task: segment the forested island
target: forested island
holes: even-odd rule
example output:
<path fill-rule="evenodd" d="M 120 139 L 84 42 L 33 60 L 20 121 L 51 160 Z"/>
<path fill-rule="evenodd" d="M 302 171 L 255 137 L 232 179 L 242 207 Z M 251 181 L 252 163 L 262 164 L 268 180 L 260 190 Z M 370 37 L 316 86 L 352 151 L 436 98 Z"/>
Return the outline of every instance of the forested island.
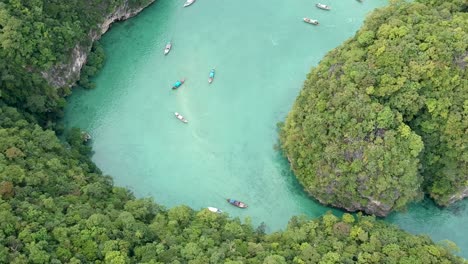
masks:
<path fill-rule="evenodd" d="M 264 226 L 253 227 L 248 220 L 244 222 L 204 210 L 196 211 L 184 206 L 167 209 L 148 199 L 136 199 L 127 189 L 113 186 L 112 179 L 102 174 L 90 159 L 91 148 L 85 144 L 81 132 L 76 129 L 66 132 L 65 143 L 56 136 L 63 131 L 56 124 L 61 117 L 65 101 L 83 66 L 80 85 L 89 87 L 88 75 L 95 74 L 102 63 L 102 48 L 93 44 L 113 21 L 130 17 L 152 2 L 132 0 L 68 1 L 7 1 L 0 2 L 0 263 L 431 263 L 466 263 L 454 254 L 456 246 L 449 241 L 436 244 L 428 237 L 412 235 L 369 216 L 344 214 L 341 218 L 328 214 L 313 221 L 297 217 L 292 218 L 284 231 L 265 235 Z M 330 179 L 340 169 L 347 184 L 356 183 L 356 177 L 370 175 L 371 165 L 380 157 L 399 168 L 398 174 L 390 174 L 387 163 L 380 165 L 386 171 L 376 171 L 383 177 L 382 194 L 387 196 L 386 173 L 395 180 L 390 184 L 402 192 L 395 197 L 385 197 L 392 205 L 390 209 L 399 208 L 426 190 L 442 203 L 448 203 L 456 185 L 461 188 L 462 166 L 466 166 L 466 152 L 462 147 L 466 142 L 466 22 L 466 6 L 460 1 L 449 1 L 440 6 L 423 0 L 413 4 L 395 3 L 372 14 L 356 37 L 330 53 L 310 75 L 281 133 L 284 148 L 298 177 L 311 194 L 317 196 L 310 183 L 317 174 L 316 167 L 309 167 L 318 161 Z M 395 77 L 403 69 L 395 68 L 394 76 L 389 73 L 384 87 L 381 75 L 397 65 L 410 67 L 411 61 L 401 60 L 404 56 L 432 56 L 430 61 L 425 57 L 414 60 L 414 71 L 404 78 L 417 81 L 413 90 Z M 417 33 L 416 24 L 432 32 L 425 48 L 413 43 L 410 37 L 402 41 L 403 36 Z M 331 200 L 338 201 L 348 194 L 338 184 L 333 186 Z M 329 134 L 310 130 L 305 137 L 301 126 L 313 123 L 317 130 L 329 129 Z M 362 186 L 369 188 L 369 196 L 374 198 L 376 185 L 364 178 Z M 325 114 L 330 113 L 338 117 L 346 112 L 336 110 L 345 104 L 350 108 L 338 121 Z M 352 157 L 357 163 L 343 164 L 342 153 Z M 439 172 L 440 179 L 431 178 L 431 171 Z M 364 150 L 361 162 L 357 158 L 360 149 Z M 416 13 L 412 23 L 402 24 Z M 361 197 L 355 193 L 356 201 L 364 204 Z M 326 191 L 328 186 L 313 183 Z M 446 58 L 459 54 L 449 63 Z M 384 58 L 371 57 L 379 52 Z M 412 95 L 415 101 L 406 102 Z M 326 73 L 327 80 L 320 79 Z"/>
<path fill-rule="evenodd" d="M 281 129 L 281 144 L 296 175 L 307 191 L 321 202 L 352 211 L 361 210 L 384 217 L 393 210 L 404 208 L 409 202 L 421 199 L 425 192 L 440 205 L 444 206 L 468 196 L 468 77 L 467 73 L 468 53 L 468 4 L 464 1 L 431 1 L 421 0 L 416 2 L 393 1 L 391 6 L 374 11 L 354 37 L 330 52 L 308 76 L 301 92 Z"/>

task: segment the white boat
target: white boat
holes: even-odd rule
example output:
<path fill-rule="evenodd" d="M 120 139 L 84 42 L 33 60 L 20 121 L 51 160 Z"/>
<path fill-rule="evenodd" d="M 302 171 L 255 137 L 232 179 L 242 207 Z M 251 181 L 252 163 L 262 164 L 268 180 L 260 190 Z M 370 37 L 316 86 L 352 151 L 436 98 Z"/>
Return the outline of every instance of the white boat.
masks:
<path fill-rule="evenodd" d="M 181 115 L 177 112 L 173 113 L 175 114 L 176 118 L 183 122 L 184 123 L 188 123 L 188 121 Z"/>
<path fill-rule="evenodd" d="M 327 5 L 319 3 L 317 3 L 316 6 L 317 8 L 325 10 L 331 10 L 331 8 Z"/>
<path fill-rule="evenodd" d="M 170 51 L 172 46 L 171 42 L 168 42 L 165 47 L 164 54 L 165 55 L 167 55 Z"/>
<path fill-rule="evenodd" d="M 191 5 L 197 0 L 188 0 L 184 3 L 184 7 L 186 7 Z"/>
<path fill-rule="evenodd" d="M 219 209 L 214 207 L 207 207 L 209 211 L 217 213 L 222 213 L 222 210 Z"/>
<path fill-rule="evenodd" d="M 320 23 L 316 20 L 308 18 L 303 18 L 303 21 L 310 24 L 317 25 Z"/>

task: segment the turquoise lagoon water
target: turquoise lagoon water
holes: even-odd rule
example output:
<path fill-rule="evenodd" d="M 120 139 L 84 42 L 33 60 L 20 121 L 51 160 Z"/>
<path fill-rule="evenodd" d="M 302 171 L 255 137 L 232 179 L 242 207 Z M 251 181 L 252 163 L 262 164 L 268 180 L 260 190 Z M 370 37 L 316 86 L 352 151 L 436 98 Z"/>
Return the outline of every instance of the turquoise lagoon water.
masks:
<path fill-rule="evenodd" d="M 370 11 L 387 3 L 383 0 L 373 0 L 362 3 L 352 0 L 328 0 L 333 11 L 318 10 L 311 1 L 295 0 L 248 1 L 200 0 L 188 8 L 182 8 L 183 0 L 159 0 L 134 19 L 114 25 L 102 40 L 107 55 L 106 64 L 95 80 L 97 88 L 91 91 L 75 90 L 69 101 L 64 122 L 67 127 L 77 126 L 93 135 L 94 160 L 104 173 L 112 175 L 117 185 L 127 187 L 139 197 L 153 197 L 159 203 L 169 207 L 186 204 L 196 209 L 213 206 L 242 219 L 249 216 L 255 225 L 265 222 L 268 232 L 284 228 L 292 215 L 304 215 L 315 218 L 332 209 L 322 206 L 306 195 L 291 173 L 287 162 L 274 147 L 277 142 L 276 124 L 283 120 L 293 103 L 311 66 L 316 65 L 326 53 L 354 34 Z M 427 201 L 410 207 L 407 213 L 392 214 L 388 220 L 413 233 L 427 233 L 435 240 L 449 239 L 455 241 L 461 248 L 468 249 L 468 239 L 464 227 L 468 221 L 467 201 L 457 204 L 455 209 L 441 210 Z M 231 197 L 249 203 L 249 209 L 242 210 L 231 206 L 223 199 Z M 321 24 L 315 27 L 302 22 L 303 17 L 318 19 Z M 173 82 L 186 77 L 186 83 L 177 90 L 170 90 Z M 216 68 L 216 78 L 210 86 L 207 81 L 210 68 Z M 173 117 L 176 110 L 190 120 L 187 125 Z M 164 46 L 170 39 L 174 45 L 168 56 L 163 55 Z"/>

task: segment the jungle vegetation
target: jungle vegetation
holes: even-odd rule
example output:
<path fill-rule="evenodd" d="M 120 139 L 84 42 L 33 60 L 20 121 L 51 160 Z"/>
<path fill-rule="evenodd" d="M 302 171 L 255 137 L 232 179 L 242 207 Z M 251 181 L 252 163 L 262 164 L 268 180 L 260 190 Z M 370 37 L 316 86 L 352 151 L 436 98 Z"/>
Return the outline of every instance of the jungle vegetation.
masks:
<path fill-rule="evenodd" d="M 457 195 L 468 191 L 468 76 L 467 72 L 468 54 L 468 3 L 462 0 L 442 1 L 414 1 L 392 1 L 388 7 L 378 9 L 370 15 L 355 36 L 326 55 L 316 68 L 308 75 L 301 92 L 281 129 L 281 144 L 295 174 L 308 192 L 323 203 L 351 210 L 361 210 L 383 216 L 392 210 L 404 208 L 407 203 L 421 198 L 427 192 L 439 205 L 446 205 L 456 200 Z"/>
<path fill-rule="evenodd" d="M 65 104 L 64 96 L 69 95 L 71 91 L 69 87 L 52 87 L 43 77 L 55 64 L 68 63 L 71 59 L 71 51 L 76 46 L 91 46 L 90 32 L 98 30 L 99 25 L 111 11 L 127 2 L 129 6 L 141 6 L 149 2 L 149 0 L 95 0 L 91 1 L 77 0 L 64 1 L 56 0 L 1 0 L 0 5 L 0 70 L 2 74 L 0 80 L 0 96 L 3 101 L 28 113 L 37 119 L 40 124 L 54 128 L 56 119 L 62 117 L 62 110 Z M 93 56 L 88 60 L 89 64 L 83 69 L 84 79 L 80 85 L 87 87 L 93 87 L 87 80 L 88 75 L 95 73 L 93 67 L 99 67 L 102 63 L 102 54 L 98 45 L 93 51 Z"/>
<path fill-rule="evenodd" d="M 81 42 L 89 41 L 88 34 L 113 7 L 123 4 L 123 0 L 72 1 L 44 0 L 2 0 L 0 4 L 0 263 L 232 263 L 467 263 L 453 254 L 457 247 L 449 241 L 436 244 L 426 236 L 414 236 L 370 216 L 344 214 L 341 218 L 328 214 L 312 221 L 299 217 L 293 217 L 285 231 L 265 234 L 263 225 L 255 229 L 248 220 L 230 219 L 226 214 L 215 214 L 206 210 L 196 211 L 184 206 L 167 209 L 148 199 L 137 199 L 126 189 L 113 186 L 111 177 L 102 174 L 89 158 L 91 148 L 83 142 L 81 131 L 73 129 L 66 134 L 66 141 L 60 141 L 53 129 L 65 103 L 64 96 L 70 93 L 69 87 L 53 88 L 43 79 L 42 72 L 69 59 L 71 49 Z M 94 48 L 96 57 L 90 57 L 91 64 L 83 70 L 86 76 L 95 72 L 94 64 L 102 63 L 102 51 L 97 44 Z M 142 5 L 147 1 L 129 0 L 129 4 Z M 83 87 L 89 83 L 87 79 L 81 79 Z"/>
<path fill-rule="evenodd" d="M 67 145 L 59 141 L 53 131 L 43 129 L 35 123 L 28 122 L 15 108 L 1 106 L 0 111 L 0 220 L 0 263 L 114 263 L 232 263 L 360 263 L 464 263 L 462 259 L 451 253 L 457 248 L 450 242 L 434 243 L 426 236 L 414 236 L 369 216 L 344 214 L 341 218 L 329 214 L 312 221 L 299 217 L 292 218 L 286 230 L 266 235 L 263 226 L 254 229 L 249 220 L 230 219 L 226 214 L 216 214 L 207 210 L 195 211 L 184 205 L 167 209 L 148 199 L 135 199 L 127 189 L 113 186 L 111 178 L 103 175 L 90 163 L 82 160 L 86 152 L 77 148 L 81 139 L 80 133 L 71 133 Z"/>

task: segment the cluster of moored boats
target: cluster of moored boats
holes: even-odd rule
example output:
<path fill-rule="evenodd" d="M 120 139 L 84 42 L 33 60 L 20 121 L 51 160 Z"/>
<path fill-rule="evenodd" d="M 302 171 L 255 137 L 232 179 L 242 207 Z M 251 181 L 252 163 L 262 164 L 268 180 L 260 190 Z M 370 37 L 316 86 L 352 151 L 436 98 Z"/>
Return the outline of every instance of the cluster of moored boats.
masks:
<path fill-rule="evenodd" d="M 225 200 L 230 204 L 239 208 L 243 208 L 244 209 L 248 207 L 248 205 L 240 201 L 233 199 L 229 198 Z M 172 87 L 172 89 L 177 89 L 185 83 L 185 78 L 180 80 L 176 81 Z M 314 19 L 308 18 L 303 18 L 304 22 L 314 25 L 319 25 L 319 21 Z M 326 4 L 318 3 L 315 6 L 320 9 L 328 11 L 332 8 Z M 177 112 L 173 113 L 177 119 L 184 123 L 189 123 L 182 115 Z M 164 56 L 170 53 L 172 47 L 172 43 L 168 42 L 165 47 L 164 52 Z M 208 83 L 212 83 L 214 79 L 215 73 L 215 69 L 211 69 L 209 73 Z M 215 207 L 206 207 L 209 211 L 217 213 L 223 213 L 223 211 Z M 193 4 L 197 0 L 186 0 L 183 7 L 187 7 Z M 362 2 L 364 0 L 357 0 L 358 2 Z"/>
<path fill-rule="evenodd" d="M 185 82 L 185 78 L 177 81 L 176 81 L 172 87 L 173 90 L 177 89 L 182 86 Z M 215 75 L 215 70 L 214 68 L 210 70 L 208 79 L 208 83 L 211 84 L 213 82 Z M 177 119 L 184 123 L 188 123 L 187 119 L 177 112 L 174 113 L 174 114 Z M 165 47 L 164 51 L 164 55 L 166 55 L 170 53 L 172 47 L 172 43 L 170 42 L 168 42 Z M 191 1 L 189 0 L 187 3 L 190 1 L 190 3 L 189 5 L 196 1 L 195 0 Z"/>
<path fill-rule="evenodd" d="M 183 83 L 184 85 L 185 79 L 181 79 L 181 80 L 176 81 L 172 87 L 172 89 L 177 89 L 182 86 Z M 183 116 L 177 112 L 174 113 L 174 114 L 177 119 L 184 123 L 188 123 L 188 120 Z M 164 55 L 168 55 L 171 50 L 172 46 L 172 42 L 168 42 L 165 47 L 164 51 Z M 213 81 L 215 73 L 215 69 L 212 69 L 209 74 L 209 77 L 208 82 L 211 84 Z M 187 7 L 193 4 L 197 0 L 186 0 L 186 1 L 183 6 L 186 7 Z"/>
<path fill-rule="evenodd" d="M 236 206 L 236 207 L 244 209 L 248 207 L 249 206 L 240 201 L 233 199 L 229 198 L 225 200 L 232 205 Z M 219 213 L 223 213 L 223 211 L 215 207 L 207 207 L 208 210 L 212 212 Z"/>
<path fill-rule="evenodd" d="M 229 198 L 225 200 L 230 204 L 239 208 L 243 208 L 244 209 L 248 207 L 248 205 L 240 201 L 233 199 Z M 180 87 L 185 83 L 185 79 L 181 79 L 181 80 L 176 81 L 172 87 L 172 89 L 177 89 Z M 215 70 L 214 68 L 210 70 L 208 80 L 209 85 L 213 82 L 215 75 Z M 177 119 L 184 123 L 188 123 L 187 119 L 177 112 L 173 113 Z M 164 51 L 164 55 L 166 55 L 170 53 L 172 47 L 172 43 L 168 42 L 165 47 Z M 223 211 L 217 208 L 213 207 L 207 207 L 209 211 L 217 213 L 222 213 Z M 190 6 L 192 4 L 197 0 L 187 0 L 184 5 L 184 7 Z"/>
<path fill-rule="evenodd" d="M 177 81 L 176 81 L 172 87 L 173 90 L 177 89 L 182 86 L 185 82 L 185 78 Z M 208 82 L 210 84 L 213 82 L 215 74 L 215 69 L 211 69 L 209 73 Z M 174 114 L 176 118 L 183 122 L 184 123 L 188 123 L 187 119 L 185 119 L 182 115 L 177 112 L 174 113 Z M 168 52 L 166 53 L 166 49 L 165 52 L 166 55 Z"/>
<path fill-rule="evenodd" d="M 305 17 L 307 18 L 303 18 L 303 21 L 309 24 L 315 25 L 319 25 L 319 24 L 318 20 L 309 18 Z M 331 7 L 325 4 L 319 3 L 318 2 L 315 6 L 320 9 L 328 11 L 331 10 Z M 358 2 L 362 2 L 364 0 L 357 0 Z"/>
<path fill-rule="evenodd" d="M 303 21 L 309 24 L 315 25 L 319 25 L 319 24 L 318 20 L 313 19 L 309 18 L 303 18 Z M 320 3 L 317 3 L 315 6 L 320 9 L 329 11 L 330 10 L 331 10 L 330 6 Z"/>

